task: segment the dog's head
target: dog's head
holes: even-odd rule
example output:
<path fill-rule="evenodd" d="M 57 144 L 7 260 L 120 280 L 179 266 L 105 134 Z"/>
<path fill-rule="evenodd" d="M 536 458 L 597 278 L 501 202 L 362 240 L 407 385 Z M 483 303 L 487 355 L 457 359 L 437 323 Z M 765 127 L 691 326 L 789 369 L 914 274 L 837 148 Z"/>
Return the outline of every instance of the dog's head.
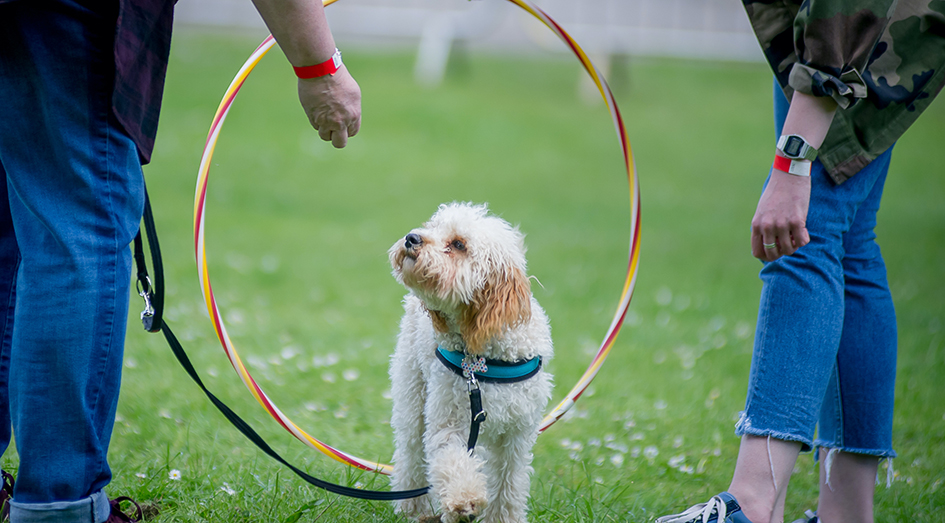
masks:
<path fill-rule="evenodd" d="M 432 218 L 421 227 L 413 230 L 390 248 L 389 256 L 395 278 L 421 299 L 431 316 L 437 331 L 448 332 L 450 322 L 457 324 L 470 354 L 482 353 L 486 342 L 507 328 L 527 321 L 530 317 L 530 285 L 526 273 L 524 235 L 506 221 L 488 213 L 487 206 L 464 203 L 442 204 Z"/>

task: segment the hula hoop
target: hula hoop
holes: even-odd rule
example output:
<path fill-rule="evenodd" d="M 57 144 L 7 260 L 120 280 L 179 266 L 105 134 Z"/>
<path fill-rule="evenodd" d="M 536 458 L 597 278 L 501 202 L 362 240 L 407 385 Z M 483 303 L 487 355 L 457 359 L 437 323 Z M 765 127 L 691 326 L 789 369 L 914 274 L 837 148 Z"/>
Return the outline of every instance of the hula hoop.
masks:
<path fill-rule="evenodd" d="M 258 402 L 282 427 L 305 444 L 342 463 L 359 469 L 390 475 L 393 466 L 357 457 L 330 446 L 305 432 L 282 412 L 257 383 L 244 364 L 227 332 L 211 286 L 205 248 L 205 229 L 204 224 L 207 189 L 212 156 L 225 119 L 241 87 L 254 68 L 276 42 L 270 34 L 246 61 L 229 86 L 213 118 L 199 167 L 195 194 L 194 215 L 194 238 L 199 280 L 210 317 L 218 338 L 233 368 Z M 609 87 L 597 69 L 579 45 L 547 14 L 528 0 L 507 0 L 534 16 L 564 41 L 579 60 L 598 88 L 610 112 L 624 160 L 630 191 L 631 219 L 628 266 L 622 293 L 612 321 L 595 356 L 582 376 L 562 401 L 544 417 L 539 429 L 541 434 L 568 412 L 596 376 L 614 345 L 629 306 L 636 280 L 639 250 L 640 208 L 639 203 L 640 195 L 633 156 L 620 113 Z M 322 0 L 325 7 L 338 0 Z"/>

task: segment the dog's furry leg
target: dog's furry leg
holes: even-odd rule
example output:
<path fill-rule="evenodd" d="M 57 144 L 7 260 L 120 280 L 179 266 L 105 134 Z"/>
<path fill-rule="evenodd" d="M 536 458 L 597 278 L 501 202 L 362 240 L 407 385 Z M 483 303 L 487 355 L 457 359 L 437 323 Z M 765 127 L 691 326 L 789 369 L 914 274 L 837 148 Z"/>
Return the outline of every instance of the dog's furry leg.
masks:
<path fill-rule="evenodd" d="M 525 523 L 527 503 L 530 486 L 530 476 L 533 471 L 531 464 L 533 455 L 531 450 L 538 436 L 538 431 L 525 426 L 521 432 L 502 434 L 491 448 L 492 452 L 486 465 L 490 503 L 479 519 L 484 523 Z"/>
<path fill-rule="evenodd" d="M 425 441 L 428 456 L 430 456 L 430 468 L 429 477 L 433 491 L 440 502 L 443 523 L 456 523 L 462 521 L 468 521 L 478 516 L 488 503 L 487 496 L 486 478 L 482 470 L 484 461 L 475 454 L 470 454 L 466 447 L 468 432 L 468 427 L 450 427 L 428 432 Z"/>
<path fill-rule="evenodd" d="M 393 461 L 395 466 L 391 481 L 392 490 L 410 490 L 427 486 L 426 469 L 426 461 L 424 456 L 423 435 L 425 429 L 424 412 L 426 391 L 421 372 L 416 366 L 416 360 L 412 358 L 396 358 L 392 359 L 390 371 L 392 386 L 393 409 L 391 419 L 391 425 L 394 433 L 395 447 Z M 395 501 L 395 512 L 411 518 L 421 519 L 431 517 L 433 513 L 429 494 L 415 498 Z"/>

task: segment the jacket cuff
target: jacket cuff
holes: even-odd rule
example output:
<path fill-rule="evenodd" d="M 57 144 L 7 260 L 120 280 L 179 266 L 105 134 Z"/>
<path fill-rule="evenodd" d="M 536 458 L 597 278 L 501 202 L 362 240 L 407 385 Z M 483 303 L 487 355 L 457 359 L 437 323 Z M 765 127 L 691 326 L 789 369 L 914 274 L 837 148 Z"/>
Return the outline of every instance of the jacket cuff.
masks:
<path fill-rule="evenodd" d="M 851 68 L 842 72 L 839 78 L 822 71 L 800 63 L 795 63 L 791 71 L 788 84 L 795 90 L 814 96 L 828 96 L 834 99 L 840 108 L 845 109 L 856 103 L 857 99 L 865 98 L 867 94 L 867 87 L 859 72 Z"/>

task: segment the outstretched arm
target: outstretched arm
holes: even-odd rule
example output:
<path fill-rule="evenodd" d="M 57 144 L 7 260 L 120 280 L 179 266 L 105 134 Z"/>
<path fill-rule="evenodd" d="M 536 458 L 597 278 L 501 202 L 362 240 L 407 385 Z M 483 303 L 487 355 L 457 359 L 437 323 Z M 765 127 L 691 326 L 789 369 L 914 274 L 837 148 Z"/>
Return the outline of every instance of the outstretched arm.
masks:
<path fill-rule="evenodd" d="M 318 0 L 253 0 L 255 6 L 291 64 L 296 67 L 304 67 L 322 63 L 330 59 L 335 50 L 335 44 L 326 19 L 322 3 Z M 361 120 L 361 93 L 357 83 L 343 64 L 335 74 L 309 79 L 298 79 L 298 89 L 300 101 L 312 126 L 323 140 L 331 142 L 336 148 L 345 147 L 348 138 L 357 134 Z"/>

